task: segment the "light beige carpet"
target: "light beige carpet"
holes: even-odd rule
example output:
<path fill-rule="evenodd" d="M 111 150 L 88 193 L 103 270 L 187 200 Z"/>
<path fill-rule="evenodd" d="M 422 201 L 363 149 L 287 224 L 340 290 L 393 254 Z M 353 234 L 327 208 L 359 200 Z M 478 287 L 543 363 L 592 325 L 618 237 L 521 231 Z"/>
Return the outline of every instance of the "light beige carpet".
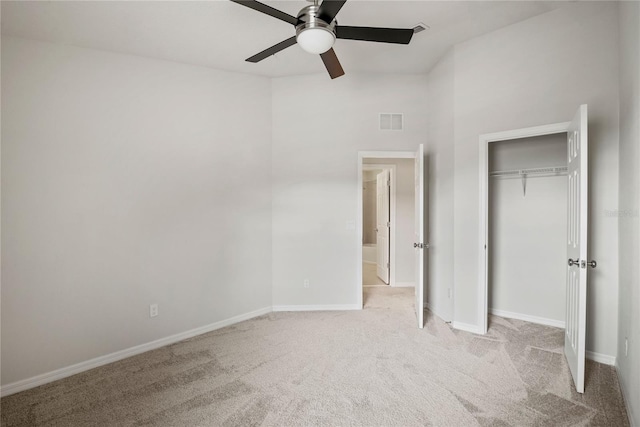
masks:
<path fill-rule="evenodd" d="M 493 317 L 487 337 L 456 331 L 430 314 L 424 330 L 417 329 L 412 307 L 413 288 L 367 288 L 365 298 L 367 309 L 362 311 L 273 313 L 2 399 L 0 403 L 2 425 L 111 426 L 144 425 L 171 426 L 467 426 L 628 426 L 615 369 L 589 361 L 585 394 L 576 394 L 562 351 L 563 330 Z"/>

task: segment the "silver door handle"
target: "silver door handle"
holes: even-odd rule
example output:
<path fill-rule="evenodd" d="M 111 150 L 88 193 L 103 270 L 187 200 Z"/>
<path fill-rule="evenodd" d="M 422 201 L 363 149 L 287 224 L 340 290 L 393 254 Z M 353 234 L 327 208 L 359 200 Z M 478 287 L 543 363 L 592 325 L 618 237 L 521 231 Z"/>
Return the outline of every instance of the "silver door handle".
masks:
<path fill-rule="evenodd" d="M 585 262 L 585 267 L 584 267 L 585 269 L 587 265 L 592 268 L 596 268 L 597 264 L 595 260 L 593 260 L 589 262 Z"/>
<path fill-rule="evenodd" d="M 568 264 L 570 267 L 574 265 L 578 266 L 579 264 L 579 259 L 572 260 L 574 259 L 569 259 L 568 262 Z"/>

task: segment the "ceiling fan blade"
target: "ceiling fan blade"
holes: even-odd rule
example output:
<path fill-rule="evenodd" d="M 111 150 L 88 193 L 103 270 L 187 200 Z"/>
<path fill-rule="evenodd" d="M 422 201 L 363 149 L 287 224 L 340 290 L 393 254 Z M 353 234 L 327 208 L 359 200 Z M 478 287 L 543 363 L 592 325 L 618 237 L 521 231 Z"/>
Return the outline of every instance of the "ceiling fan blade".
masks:
<path fill-rule="evenodd" d="M 317 16 L 324 21 L 329 24 L 331 23 L 337 14 L 346 2 L 346 0 L 324 0 L 321 4 L 319 8 Z"/>
<path fill-rule="evenodd" d="M 259 53 L 245 60 L 248 62 L 256 63 L 285 49 L 295 44 L 296 44 L 296 37 L 294 36 L 281 42 L 271 47 L 266 49 Z"/>
<path fill-rule="evenodd" d="M 343 69 L 333 49 L 333 47 L 326 52 L 320 55 L 331 78 L 334 79 L 341 76 L 345 74 Z"/>
<path fill-rule="evenodd" d="M 409 44 L 410 41 L 414 33 L 414 29 L 381 28 L 375 27 L 336 26 L 336 37 L 339 39 L 346 39 L 379 42 L 402 44 Z"/>
<path fill-rule="evenodd" d="M 297 18 L 286 13 L 254 0 L 231 0 L 231 1 L 276 18 L 291 24 L 295 26 L 298 22 Z"/>

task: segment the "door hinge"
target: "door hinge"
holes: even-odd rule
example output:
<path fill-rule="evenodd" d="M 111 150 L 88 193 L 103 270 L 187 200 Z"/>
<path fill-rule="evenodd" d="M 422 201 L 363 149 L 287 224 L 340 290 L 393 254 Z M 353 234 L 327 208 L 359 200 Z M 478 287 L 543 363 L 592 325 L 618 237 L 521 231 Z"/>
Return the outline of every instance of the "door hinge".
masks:
<path fill-rule="evenodd" d="M 390 222 L 387 222 L 386 225 L 388 227 L 390 227 Z"/>
<path fill-rule="evenodd" d="M 387 269 L 391 268 L 390 267 L 390 263 L 388 261 L 387 265 Z"/>

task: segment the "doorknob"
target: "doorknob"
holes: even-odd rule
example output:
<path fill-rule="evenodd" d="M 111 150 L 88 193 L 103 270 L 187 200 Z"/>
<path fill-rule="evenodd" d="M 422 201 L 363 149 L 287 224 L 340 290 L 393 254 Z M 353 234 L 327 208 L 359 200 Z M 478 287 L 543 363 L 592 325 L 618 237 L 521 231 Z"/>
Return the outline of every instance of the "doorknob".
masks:
<path fill-rule="evenodd" d="M 586 268 L 586 266 L 588 266 L 592 268 L 596 268 L 597 264 L 595 260 L 593 260 L 589 262 L 583 261 L 583 263 L 582 268 Z"/>
<path fill-rule="evenodd" d="M 570 266 L 577 265 L 575 266 L 579 265 L 579 259 L 574 259 L 576 260 L 570 259 L 568 261 L 568 265 Z"/>

